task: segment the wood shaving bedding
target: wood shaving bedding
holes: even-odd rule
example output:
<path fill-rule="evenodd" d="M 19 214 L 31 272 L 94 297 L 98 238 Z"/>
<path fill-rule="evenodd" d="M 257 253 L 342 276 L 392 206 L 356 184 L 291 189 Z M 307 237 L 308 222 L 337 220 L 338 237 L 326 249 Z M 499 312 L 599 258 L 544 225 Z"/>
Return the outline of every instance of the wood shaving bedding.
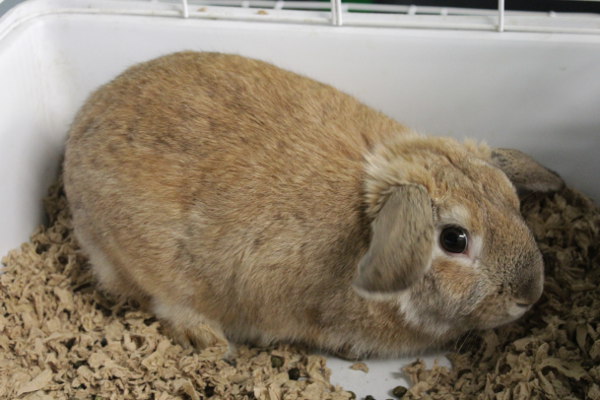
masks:
<path fill-rule="evenodd" d="M 330 373 L 323 358 L 296 347 L 284 345 L 267 349 L 240 347 L 235 364 L 221 360 L 222 349 L 208 349 L 198 354 L 174 344 L 161 332 L 160 322 L 133 304 L 115 302 L 95 290 L 89 266 L 77 250 L 63 192 L 60 183 L 52 187 L 46 203 L 49 224 L 36 230 L 29 242 L 10 252 L 2 261 L 6 266 L 0 280 L 0 398 L 39 399 L 203 399 L 208 398 L 272 400 L 287 399 L 350 399 L 355 395 L 329 383 Z M 521 207 L 538 241 L 546 262 L 546 282 L 544 295 L 538 304 L 518 322 L 493 330 L 470 334 L 456 341 L 455 352 L 448 355 L 453 365 L 451 369 L 436 365 L 430 370 L 420 360 L 403 369 L 413 384 L 406 394 L 402 386 L 392 390 L 395 397 L 437 399 L 548 399 L 600 398 L 600 211 L 591 201 L 575 191 L 566 188 L 562 193 L 529 198 Z"/>
<path fill-rule="evenodd" d="M 364 372 L 367 373 L 369 372 L 369 368 L 368 367 L 365 363 L 361 362 L 355 362 L 357 363 L 353 363 L 349 368 L 353 370 L 359 370 Z"/>

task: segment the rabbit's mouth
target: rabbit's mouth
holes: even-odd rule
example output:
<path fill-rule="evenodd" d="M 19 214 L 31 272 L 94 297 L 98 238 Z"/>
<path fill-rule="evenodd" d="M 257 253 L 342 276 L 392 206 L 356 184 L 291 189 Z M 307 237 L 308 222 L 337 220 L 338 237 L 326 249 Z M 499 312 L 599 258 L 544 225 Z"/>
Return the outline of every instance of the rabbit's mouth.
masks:
<path fill-rule="evenodd" d="M 524 314 L 531 308 L 532 304 L 526 304 L 515 302 L 510 306 L 508 310 L 508 314 L 515 319 L 519 318 Z"/>
<path fill-rule="evenodd" d="M 494 315 L 490 315 L 487 319 L 481 322 L 478 327 L 480 329 L 492 329 L 512 322 L 522 317 L 527 311 L 531 309 L 531 305 L 527 304 L 522 304 L 515 302 L 505 307 L 505 312 Z"/>
<path fill-rule="evenodd" d="M 504 320 L 500 322 L 497 326 L 507 324 L 516 320 L 522 317 L 527 311 L 531 309 L 532 305 L 530 304 L 523 304 L 515 302 L 508 307 L 507 311 L 507 315 Z"/>

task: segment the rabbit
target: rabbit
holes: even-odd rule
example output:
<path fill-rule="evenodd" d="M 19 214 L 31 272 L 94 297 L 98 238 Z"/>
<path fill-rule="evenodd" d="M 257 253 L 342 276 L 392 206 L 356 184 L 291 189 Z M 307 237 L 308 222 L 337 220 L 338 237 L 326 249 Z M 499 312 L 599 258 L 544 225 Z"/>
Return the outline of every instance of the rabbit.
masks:
<path fill-rule="evenodd" d="M 517 150 L 491 148 L 483 143 L 422 135 L 330 86 L 259 60 L 228 54 L 189 51 L 172 54 L 135 65 L 93 93 L 74 118 L 67 140 L 64 164 L 64 183 L 76 236 L 104 291 L 137 300 L 164 322 L 177 342 L 200 350 L 210 346 L 227 346 L 232 352 L 239 343 L 267 346 L 277 343 L 295 343 L 350 358 L 405 356 L 443 345 L 468 330 L 492 328 L 519 318 L 540 298 L 543 288 L 543 259 L 533 237 L 520 214 L 518 193 L 557 191 L 565 184 L 559 176 Z"/>

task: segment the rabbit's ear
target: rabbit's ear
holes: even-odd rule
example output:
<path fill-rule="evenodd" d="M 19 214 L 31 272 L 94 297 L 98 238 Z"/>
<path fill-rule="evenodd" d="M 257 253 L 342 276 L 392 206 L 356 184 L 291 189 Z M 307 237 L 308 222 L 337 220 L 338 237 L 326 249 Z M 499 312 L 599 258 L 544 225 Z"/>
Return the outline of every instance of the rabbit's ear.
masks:
<path fill-rule="evenodd" d="M 358 273 L 354 283 L 355 288 L 360 292 L 373 293 L 385 293 L 396 292 L 407 288 L 420 278 L 430 267 L 434 242 L 434 233 L 433 214 L 431 200 L 425 188 L 421 185 L 407 184 L 393 188 L 372 223 L 372 235 L 369 249 L 360 261 L 358 267 Z"/>
<path fill-rule="evenodd" d="M 561 190 L 565 184 L 561 177 L 555 172 L 546 168 L 529 156 L 520 151 L 513 149 L 494 149 L 491 156 L 491 160 L 493 164 L 502 170 L 517 189 L 520 196 L 521 195 L 532 192 L 551 192 Z"/>

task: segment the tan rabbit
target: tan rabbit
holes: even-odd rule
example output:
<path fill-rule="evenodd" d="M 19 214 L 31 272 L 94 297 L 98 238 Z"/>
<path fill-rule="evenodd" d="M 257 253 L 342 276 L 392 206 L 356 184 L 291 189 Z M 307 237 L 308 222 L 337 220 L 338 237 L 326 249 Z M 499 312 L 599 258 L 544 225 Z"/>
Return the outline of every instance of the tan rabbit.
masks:
<path fill-rule="evenodd" d="M 158 317 L 169 323 L 176 338 L 199 348 L 229 341 L 266 345 L 275 341 L 298 342 L 350 356 L 392 356 L 416 352 L 442 343 L 472 328 L 491 328 L 518 318 L 540 297 L 543 286 L 543 259 L 519 212 L 519 201 L 512 178 L 520 190 L 548 191 L 560 188 L 563 180 L 523 154 L 512 150 L 492 150 L 483 145 L 446 138 L 424 137 L 329 86 L 262 62 L 234 55 L 182 52 L 136 65 L 94 93 L 75 118 L 67 144 L 65 164 L 65 187 L 74 219 L 75 232 L 105 290 L 145 301 Z"/>

